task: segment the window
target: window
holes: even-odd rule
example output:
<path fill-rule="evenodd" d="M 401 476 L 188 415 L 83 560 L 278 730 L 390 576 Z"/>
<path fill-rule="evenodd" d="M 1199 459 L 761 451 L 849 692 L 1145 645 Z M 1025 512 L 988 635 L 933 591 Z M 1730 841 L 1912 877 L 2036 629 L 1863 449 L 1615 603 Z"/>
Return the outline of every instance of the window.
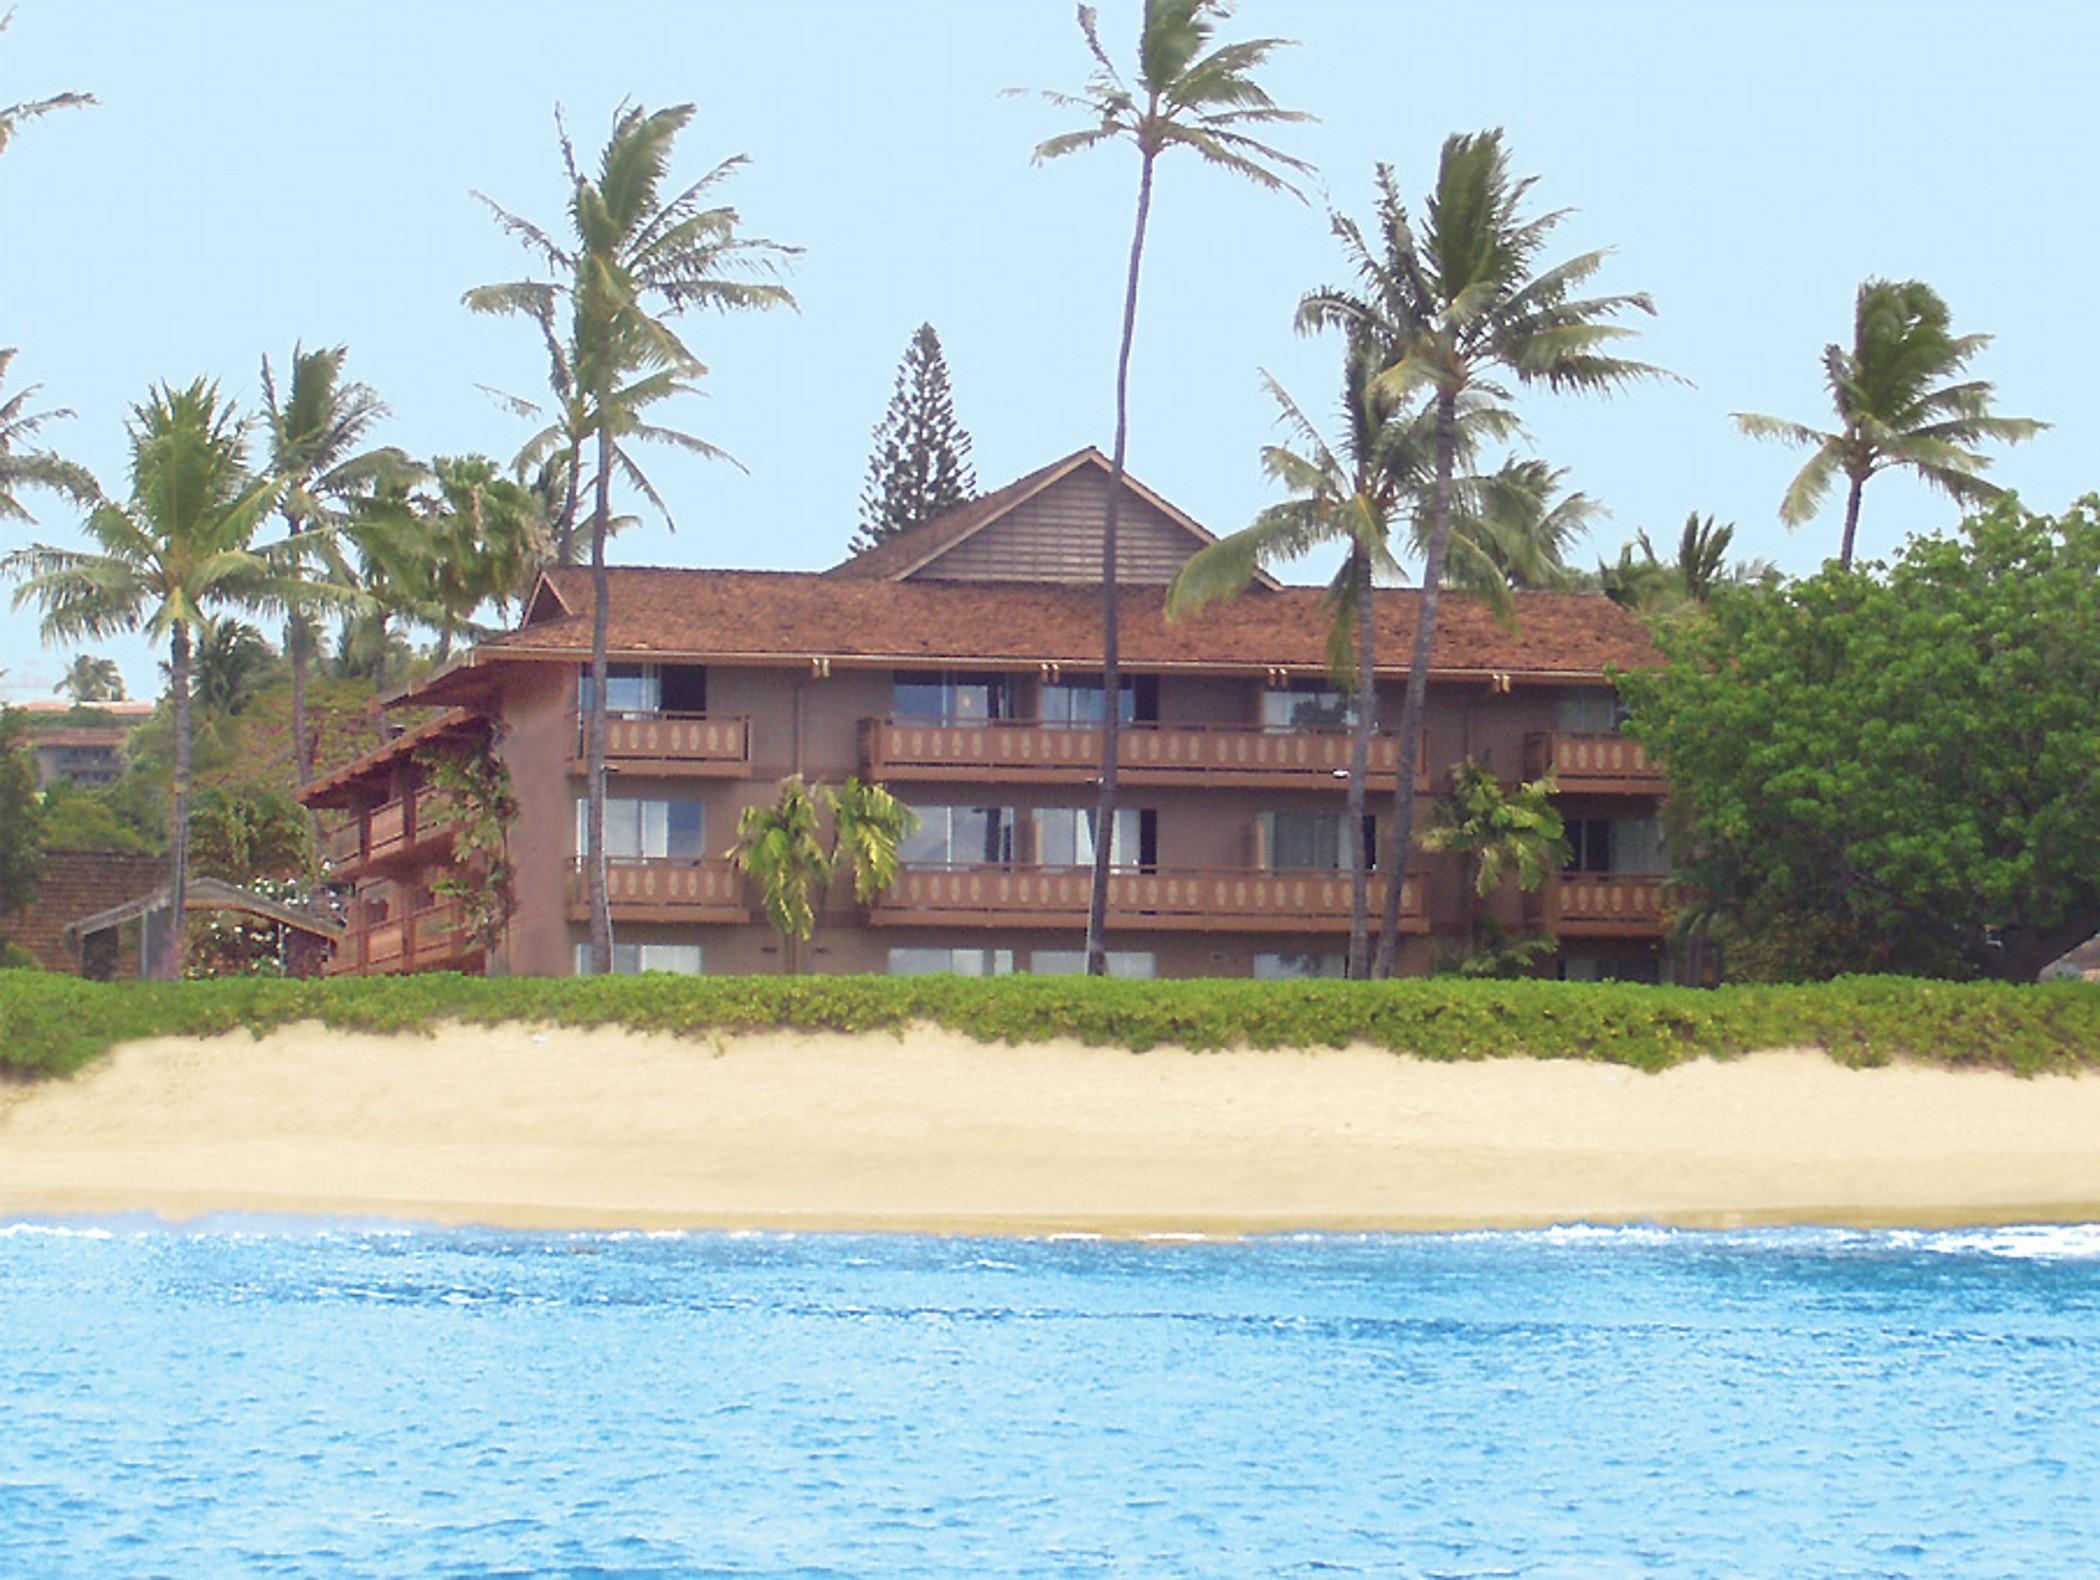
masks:
<path fill-rule="evenodd" d="M 1086 971 L 1086 958 L 1083 950 L 1035 950 L 1030 957 L 1031 974 L 1056 975 L 1080 975 Z M 1130 979 L 1152 979 L 1155 974 L 1155 955 L 1149 951 L 1109 951 L 1106 956 L 1107 974 L 1112 977 Z"/>
<path fill-rule="evenodd" d="M 608 797 L 606 803 L 606 846 L 609 857 L 618 860 L 696 860 L 704 854 L 702 803 L 689 800 L 671 801 Z M 587 852 L 588 798 L 576 798 L 576 851 Z"/>
<path fill-rule="evenodd" d="M 889 974 L 894 975 L 949 974 L 970 977 L 1004 976 L 1014 970 L 1014 953 L 1008 949 L 892 947 L 889 952 Z"/>
<path fill-rule="evenodd" d="M 702 973 L 702 950 L 700 945 L 653 942 L 621 942 L 616 940 L 613 947 L 613 975 L 629 975 L 652 972 L 698 975 Z M 588 942 L 579 942 L 575 947 L 575 975 L 586 976 L 591 974 L 591 950 Z"/>
<path fill-rule="evenodd" d="M 1346 957 L 1338 953 L 1301 953 L 1297 954 L 1257 954 L 1254 958 L 1253 976 L 1260 980 L 1300 980 L 1344 977 L 1346 970 Z"/>
<path fill-rule="evenodd" d="M 662 691 L 661 677 L 657 666 L 644 664 L 613 664 L 608 666 L 607 689 L 607 710 L 614 715 L 653 715 L 660 711 Z M 591 675 L 586 667 L 579 677 L 579 713 L 587 713 L 591 704 Z"/>
<path fill-rule="evenodd" d="M 1018 813 L 1010 807 L 914 806 L 920 825 L 903 839 L 898 850 L 904 864 L 941 865 L 1007 864 L 1015 860 L 1014 837 Z"/>
<path fill-rule="evenodd" d="M 948 724 L 973 724 L 1014 717 L 1011 676 L 983 674 L 950 674 L 930 672 L 898 672 L 894 678 L 892 712 L 896 718 Z"/>
<path fill-rule="evenodd" d="M 1265 729 L 1275 732 L 1308 728 L 1346 726 L 1354 722 L 1354 697 L 1333 689 L 1301 684 L 1264 691 L 1262 695 L 1262 722 Z"/>
<path fill-rule="evenodd" d="M 1265 854 L 1264 866 L 1270 870 L 1347 870 L 1350 864 L 1345 813 L 1267 812 L 1259 814 L 1261 846 Z M 1365 814 L 1365 838 L 1371 866 L 1376 867 L 1375 816 Z"/>
<path fill-rule="evenodd" d="M 1104 688 L 1101 679 L 1043 684 L 1039 689 L 1038 716 L 1046 724 L 1084 727 L 1101 723 L 1105 719 Z M 1152 721 L 1158 718 L 1157 676 L 1133 676 L 1119 678 L 1119 717 L 1122 722 Z"/>
<path fill-rule="evenodd" d="M 1567 818 L 1564 828 L 1570 851 L 1565 873 L 1659 875 L 1669 872 L 1669 861 L 1657 818 L 1635 819 Z"/>
<path fill-rule="evenodd" d="M 1556 702 L 1555 728 L 1562 732 L 1603 734 L 1617 733 L 1627 714 L 1616 692 L 1605 690 L 1585 690 L 1562 695 Z"/>
<path fill-rule="evenodd" d="M 1092 808 L 1040 808 L 1033 811 L 1037 863 L 1046 866 L 1091 866 L 1095 858 L 1098 811 Z M 1117 809 L 1111 848 L 1111 863 L 1126 871 L 1153 866 L 1157 861 L 1157 815 L 1151 810 L 1125 807 Z"/>

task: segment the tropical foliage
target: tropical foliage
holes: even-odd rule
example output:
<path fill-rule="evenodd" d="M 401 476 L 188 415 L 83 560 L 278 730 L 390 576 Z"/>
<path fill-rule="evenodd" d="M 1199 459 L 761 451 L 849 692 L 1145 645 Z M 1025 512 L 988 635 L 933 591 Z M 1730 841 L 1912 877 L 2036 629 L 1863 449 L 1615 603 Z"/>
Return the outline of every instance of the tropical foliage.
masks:
<path fill-rule="evenodd" d="M 38 799 L 36 762 L 28 743 L 26 716 L 19 710 L 0 704 L 0 939 L 4 939 L 4 925 L 8 917 L 26 907 L 33 900 L 43 868 L 41 837 L 42 809 Z"/>
<path fill-rule="evenodd" d="M 28 521 L 34 519 L 19 497 L 23 489 L 40 488 L 58 493 L 78 504 L 92 504 L 99 490 L 87 470 L 31 443 L 45 424 L 72 416 L 72 412 L 62 409 L 31 411 L 28 406 L 40 386 L 29 385 L 8 396 L 0 389 L 0 521 Z M 0 386 L 4 383 L 16 350 L 0 347 Z"/>
<path fill-rule="evenodd" d="M 891 402 L 874 430 L 874 444 L 861 503 L 861 525 L 848 547 L 856 553 L 963 505 L 976 495 L 976 477 L 969 461 L 971 438 L 956 418 L 949 373 L 939 338 L 930 322 L 917 329 L 901 361 Z"/>
<path fill-rule="evenodd" d="M 1401 761 L 1383 865 L 1398 871 L 1413 843 L 1416 765 L 1441 586 L 1461 500 L 1453 484 L 1466 460 L 1465 419 L 1513 428 L 1508 381 L 1560 391 L 1608 391 L 1659 370 L 1618 356 L 1612 348 L 1632 331 L 1611 321 L 1628 311 L 1653 312 L 1644 294 L 1581 295 L 1604 261 L 1601 249 L 1543 266 L 1540 254 L 1566 211 L 1525 215 L 1533 180 L 1513 178 L 1499 130 L 1447 138 L 1421 228 L 1408 216 L 1389 168 L 1377 169 L 1376 241 L 1340 214 L 1332 220 L 1357 286 L 1320 288 L 1306 295 L 1297 315 L 1301 330 L 1336 329 L 1368 347 L 1378 366 L 1377 388 L 1394 403 L 1423 398 L 1434 415 L 1435 457 L 1414 644 L 1401 719 Z M 1388 886 L 1375 972 L 1389 976 L 1397 959 L 1400 888 Z"/>
<path fill-rule="evenodd" d="M 900 869 L 899 846 L 917 824 L 917 816 L 882 787 L 850 777 L 838 790 L 822 784 L 810 786 L 797 774 L 779 781 L 773 803 L 747 805 L 740 814 L 731 860 L 756 885 L 765 917 L 787 946 L 789 970 L 794 970 L 798 945 L 811 938 L 824 895 L 842 868 L 850 874 L 855 900 L 864 905 L 872 902 L 895 881 Z M 828 814 L 832 834 L 827 844 L 823 824 Z"/>
<path fill-rule="evenodd" d="M 0 152 L 4 152 L 17 131 L 30 122 L 61 109 L 93 105 L 97 102 L 92 94 L 70 91 L 0 107 Z M 13 20 L 13 10 L 0 12 L 0 32 L 4 32 Z"/>
<path fill-rule="evenodd" d="M 1254 75 L 1287 40 L 1264 38 L 1211 47 L 1217 18 L 1226 10 L 1220 0 L 1145 0 L 1134 77 L 1127 81 L 1100 41 L 1096 9 L 1080 4 L 1077 21 L 1095 65 L 1081 94 L 1045 93 L 1053 105 L 1082 112 L 1093 124 L 1045 139 L 1034 149 L 1037 163 L 1108 143 L 1128 143 L 1139 155 L 1137 207 L 1128 260 L 1115 379 L 1115 424 L 1103 541 L 1103 695 L 1119 696 L 1119 525 L 1128 441 L 1128 387 L 1141 271 L 1157 161 L 1167 151 L 1181 148 L 1266 190 L 1297 193 L 1288 176 L 1309 171 L 1308 164 L 1257 139 L 1251 130 L 1311 118 L 1277 106 Z M 1112 841 L 1102 840 L 1095 851 L 1086 942 L 1088 974 L 1106 973 L 1105 924 Z M 1119 709 L 1112 704 L 1104 710 L 1102 764 L 1096 826 L 1113 828 L 1118 800 Z"/>
<path fill-rule="evenodd" d="M 1735 414 L 1744 433 L 1809 448 L 1813 452 L 1782 498 L 1779 517 L 1789 528 L 1812 519 L 1835 481 L 1844 478 L 1848 496 L 1838 563 L 1848 569 L 1853 563 L 1862 492 L 1872 475 L 1892 467 L 1905 468 L 1959 502 L 1972 505 L 1990 502 L 2002 492 L 1982 476 L 1991 460 L 1977 448 L 1985 442 L 2018 442 L 2046 428 L 2044 422 L 1995 415 L 1991 383 L 1961 377 L 1970 361 L 1991 342 L 1987 334 L 1953 335 L 1949 311 L 1937 293 L 1922 281 L 1866 280 L 1857 293 L 1852 346 L 1827 345 L 1823 355 L 1825 378 L 1839 426 L 1833 432 L 1757 413 Z"/>
<path fill-rule="evenodd" d="M 1721 588 L 1703 620 L 1658 626 L 1667 668 L 1619 677 L 1633 732 L 1668 763 L 1690 878 L 1712 901 L 1739 941 L 1790 933 L 1813 942 L 1814 959 L 1731 946 L 1732 970 L 1763 956 L 1781 973 L 1887 970 L 2028 979 L 2100 925 L 2100 560 L 2100 499 L 2090 498 L 2060 517 L 2030 516 L 2008 501 L 1966 522 L 1958 536 L 1914 538 L 1886 574 L 1867 575 L 1828 565 L 1820 575 L 1773 590 Z"/>
<path fill-rule="evenodd" d="M 610 971 L 612 936 L 605 861 L 606 711 L 610 601 L 606 562 L 615 476 L 639 491 L 669 523 L 672 513 L 635 458 L 637 444 L 667 445 L 706 459 L 730 459 L 719 447 L 653 420 L 652 407 L 694 393 L 706 368 L 669 322 L 689 309 L 756 310 L 793 305 L 793 297 L 773 276 L 793 248 L 741 235 L 735 209 L 705 204 L 710 192 L 745 163 L 741 155 L 727 160 L 666 201 L 661 196 L 676 138 L 695 113 L 688 103 L 652 113 L 627 105 L 617 113 L 595 177 L 581 171 L 564 130 L 560 147 L 570 190 L 570 241 L 488 201 L 496 220 L 543 266 L 546 276 L 473 289 L 464 300 L 475 311 L 526 317 L 537 327 L 548 353 L 555 420 L 529 440 L 518 461 L 525 469 L 559 453 L 573 491 L 588 443 L 594 449 L 591 528 L 593 606 L 589 701 L 586 710 L 587 842 L 601 857 L 587 865 L 587 887 L 593 971 Z M 556 539 L 566 535 L 576 496 L 572 490 Z"/>
<path fill-rule="evenodd" d="M 453 865 L 430 882 L 433 893 L 459 906 L 464 930 L 488 961 L 498 957 L 516 901 L 516 867 L 509 851 L 509 832 L 520 810 L 512 778 L 491 737 L 464 747 L 426 748 L 417 754 L 429 787 L 441 796 L 439 819 L 454 829 Z"/>
<path fill-rule="evenodd" d="M 174 739 L 169 825 L 172 914 L 181 916 L 186 879 L 190 788 L 193 643 L 216 608 L 279 614 L 336 594 L 305 579 L 292 552 L 256 549 L 252 539 L 282 491 L 276 478 L 251 474 L 239 416 L 212 385 L 201 380 L 183 388 L 160 386 L 134 412 L 129 428 L 132 455 L 130 499 L 97 505 L 82 527 L 93 548 L 84 551 L 36 545 L 7 556 L 6 568 L 24 578 L 15 605 L 38 604 L 46 641 L 78 641 L 138 630 L 168 644 Z M 172 978 L 180 972 L 177 949 L 153 965 L 158 973 Z"/>
<path fill-rule="evenodd" d="M 1513 935 L 1479 902 L 1491 898 L 1512 876 L 1520 892 L 1534 892 L 1565 866 L 1570 856 L 1561 815 L 1554 803 L 1556 788 L 1550 776 L 1504 790 L 1492 768 L 1469 758 L 1454 768 L 1450 790 L 1434 804 L 1431 821 L 1418 840 L 1422 849 L 1458 856 L 1468 901 L 1470 943 L 1455 965 L 1461 975 L 1516 976 L 1558 947 L 1549 935 Z"/>
<path fill-rule="evenodd" d="M 53 690 L 70 698 L 76 706 L 127 699 L 121 672 L 113 659 L 85 654 L 78 654 Z"/>

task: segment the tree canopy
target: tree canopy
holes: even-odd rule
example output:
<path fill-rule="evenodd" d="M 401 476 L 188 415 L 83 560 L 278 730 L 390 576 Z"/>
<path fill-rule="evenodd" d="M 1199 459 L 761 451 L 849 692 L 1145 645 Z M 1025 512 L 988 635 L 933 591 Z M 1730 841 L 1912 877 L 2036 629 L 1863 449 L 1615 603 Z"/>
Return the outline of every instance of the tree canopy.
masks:
<path fill-rule="evenodd" d="M 976 495 L 976 478 L 969 461 L 972 439 L 956 418 L 948 368 L 937 332 L 929 322 L 916 331 L 904 354 L 889 405 L 874 431 L 874 445 L 861 504 L 861 527 L 848 546 L 857 553 L 961 506 Z"/>
<path fill-rule="evenodd" d="M 1728 927 L 1751 941 L 1774 974 L 1830 975 L 1853 969 L 2024 979 L 2100 926 L 2100 508 L 2097 495 L 2056 518 L 2028 514 L 2009 500 L 1964 523 L 1958 536 L 1913 537 L 1892 567 L 1849 572 L 1830 564 L 1816 577 L 1776 587 L 1718 587 L 1705 619 L 1658 626 L 1665 667 L 1618 678 L 1635 733 L 1669 765 L 1681 861 Z"/>

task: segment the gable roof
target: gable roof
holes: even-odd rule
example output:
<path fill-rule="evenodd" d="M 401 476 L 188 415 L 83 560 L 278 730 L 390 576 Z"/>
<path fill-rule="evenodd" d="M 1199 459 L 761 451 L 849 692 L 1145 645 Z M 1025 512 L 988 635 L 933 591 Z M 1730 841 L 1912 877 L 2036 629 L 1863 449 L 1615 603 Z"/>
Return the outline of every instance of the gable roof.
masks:
<path fill-rule="evenodd" d="M 1094 587 L 1033 584 L 887 581 L 807 573 L 612 567 L 609 650 L 619 660 L 805 665 L 814 657 L 860 667 L 1031 668 L 1047 662 L 1084 670 L 1101 660 L 1100 596 Z M 1432 672 L 1445 678 L 1500 674 L 1562 683 L 1599 678 L 1607 667 L 1646 668 L 1660 661 L 1638 619 L 1599 594 L 1517 593 L 1517 624 L 1507 629 L 1475 598 L 1447 590 L 1441 603 L 1432 656 Z M 1254 673 L 1284 667 L 1305 678 L 1324 672 L 1329 615 L 1321 588 L 1292 586 L 1226 601 L 1170 624 L 1164 617 L 1164 587 L 1134 585 L 1121 591 L 1122 662 L 1135 669 Z M 514 660 L 578 661 L 589 653 L 593 602 L 587 570 L 561 568 L 547 573 L 564 612 L 481 644 L 463 662 L 400 699 L 423 703 L 465 699 L 486 665 Z M 1380 588 L 1373 599 L 1382 675 L 1405 673 L 1421 597 L 1415 588 Z"/>
<path fill-rule="evenodd" d="M 1095 468 L 1106 478 L 1113 476 L 1113 463 L 1096 447 L 1088 446 L 953 510 L 895 535 L 822 573 L 833 578 L 902 581 L 927 568 L 937 559 L 1001 519 L 1021 505 L 1082 469 Z M 1214 534 L 1126 471 L 1122 483 L 1129 492 L 1154 508 L 1193 539 L 1192 551 L 1217 540 Z M 1265 573 L 1257 573 L 1257 584 L 1272 588 L 1278 584 Z"/>

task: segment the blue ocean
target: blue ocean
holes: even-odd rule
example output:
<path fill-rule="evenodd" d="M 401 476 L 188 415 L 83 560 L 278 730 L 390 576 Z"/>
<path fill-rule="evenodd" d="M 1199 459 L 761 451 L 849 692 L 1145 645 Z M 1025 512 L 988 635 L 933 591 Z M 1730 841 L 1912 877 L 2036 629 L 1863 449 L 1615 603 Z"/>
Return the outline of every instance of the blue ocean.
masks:
<path fill-rule="evenodd" d="M 533 1234 L 219 1220 L 183 1230 L 129 1222 L 0 1226 L 0 1570 L 9 1575 L 708 1575 L 2085 1576 L 2100 1570 L 2100 1225 L 1943 1232 L 1567 1230 L 1437 1236 L 1133 1242 L 695 1234 Z"/>

